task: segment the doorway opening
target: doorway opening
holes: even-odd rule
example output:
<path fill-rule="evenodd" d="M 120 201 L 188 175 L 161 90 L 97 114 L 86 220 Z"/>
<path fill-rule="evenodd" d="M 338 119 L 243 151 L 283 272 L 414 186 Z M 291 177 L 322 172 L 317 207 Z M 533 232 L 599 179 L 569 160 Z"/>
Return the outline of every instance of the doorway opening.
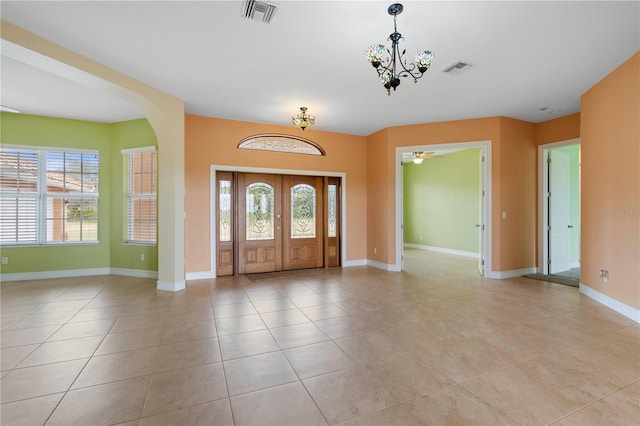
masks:
<path fill-rule="evenodd" d="M 574 285 L 578 285 L 580 280 L 580 208 L 581 176 L 580 139 L 576 139 L 539 146 L 540 176 L 539 190 L 540 194 L 540 234 L 539 239 L 540 245 L 541 273 L 551 278 L 555 277 L 570 281 Z"/>
<path fill-rule="evenodd" d="M 341 265 L 341 199 L 341 177 L 226 171 L 212 171 L 214 182 L 212 188 L 212 242 L 212 268 L 217 276 L 263 273 L 336 266 Z"/>
<path fill-rule="evenodd" d="M 431 151 L 422 154 L 423 161 L 415 163 L 409 154 L 403 155 L 403 269 L 408 271 L 416 266 L 410 263 L 428 263 L 431 258 L 442 262 L 447 256 L 434 257 L 430 252 L 437 252 L 471 259 L 459 265 L 465 265 L 473 270 L 477 267 L 481 276 L 484 272 L 482 262 L 476 261 L 480 256 L 482 244 L 482 193 L 483 189 L 482 172 L 482 148 L 468 148 Z"/>

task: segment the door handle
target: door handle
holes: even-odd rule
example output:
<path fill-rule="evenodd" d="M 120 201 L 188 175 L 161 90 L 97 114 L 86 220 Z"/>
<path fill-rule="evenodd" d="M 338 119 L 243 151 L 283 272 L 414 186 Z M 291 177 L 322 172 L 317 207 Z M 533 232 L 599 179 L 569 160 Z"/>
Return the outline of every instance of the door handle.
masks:
<path fill-rule="evenodd" d="M 568 228 L 573 228 L 573 226 L 572 225 L 568 225 Z"/>

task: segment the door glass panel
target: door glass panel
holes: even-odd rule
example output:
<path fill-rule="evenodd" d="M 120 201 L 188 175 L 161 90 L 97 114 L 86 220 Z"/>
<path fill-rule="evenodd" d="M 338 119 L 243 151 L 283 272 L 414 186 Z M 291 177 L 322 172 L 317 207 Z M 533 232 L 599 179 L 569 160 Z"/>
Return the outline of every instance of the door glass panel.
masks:
<path fill-rule="evenodd" d="M 316 191 L 313 186 L 306 184 L 297 184 L 291 188 L 291 238 L 315 238 L 316 234 L 316 224 L 315 220 L 316 204 Z"/>
<path fill-rule="evenodd" d="M 231 241 L 231 181 L 227 180 L 221 180 L 219 183 L 219 237 L 220 241 L 226 242 Z"/>
<path fill-rule="evenodd" d="M 328 237 L 336 237 L 337 233 L 336 206 L 337 199 L 336 197 L 337 185 L 331 184 L 328 187 Z"/>
<path fill-rule="evenodd" d="M 266 183 L 260 182 L 250 184 L 246 188 L 246 240 L 268 240 L 274 238 L 274 187 Z"/>

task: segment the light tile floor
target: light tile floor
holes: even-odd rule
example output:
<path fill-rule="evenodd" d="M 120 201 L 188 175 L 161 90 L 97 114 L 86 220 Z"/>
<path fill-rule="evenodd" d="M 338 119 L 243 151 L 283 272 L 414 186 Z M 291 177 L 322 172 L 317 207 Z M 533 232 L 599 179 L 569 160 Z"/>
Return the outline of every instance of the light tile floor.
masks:
<path fill-rule="evenodd" d="M 492 280 L 479 277 L 473 260 L 448 255 L 408 250 L 405 272 L 391 273 L 368 267 L 320 270 L 294 277 L 253 280 L 242 277 L 187 282 L 187 290 L 178 293 L 156 292 L 154 280 L 109 276 L 2 283 L 1 300 L 1 425 L 231 425 L 322 425 L 326 424 L 373 425 L 432 424 L 631 425 L 640 423 L 640 325 L 581 295 L 576 288 L 523 278 Z"/>

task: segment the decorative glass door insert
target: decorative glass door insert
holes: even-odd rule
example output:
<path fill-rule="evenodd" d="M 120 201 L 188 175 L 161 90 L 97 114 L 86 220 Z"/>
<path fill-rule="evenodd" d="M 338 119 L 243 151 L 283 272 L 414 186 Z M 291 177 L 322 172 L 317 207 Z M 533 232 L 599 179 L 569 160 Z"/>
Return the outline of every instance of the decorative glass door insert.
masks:
<path fill-rule="evenodd" d="M 274 189 L 271 185 L 261 182 L 256 182 L 247 186 L 246 191 L 246 239 L 251 241 L 262 240 L 269 240 L 274 238 Z"/>
<path fill-rule="evenodd" d="M 296 184 L 291 189 L 291 238 L 316 238 L 316 191 L 313 186 L 306 184 Z"/>

